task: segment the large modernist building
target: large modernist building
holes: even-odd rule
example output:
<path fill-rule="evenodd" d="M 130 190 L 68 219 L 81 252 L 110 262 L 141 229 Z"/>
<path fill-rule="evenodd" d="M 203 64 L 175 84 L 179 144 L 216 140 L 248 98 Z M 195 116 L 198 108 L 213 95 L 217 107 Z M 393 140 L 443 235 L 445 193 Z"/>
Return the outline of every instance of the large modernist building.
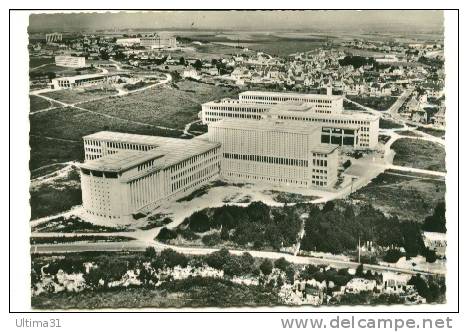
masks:
<path fill-rule="evenodd" d="M 55 56 L 55 62 L 56 66 L 66 67 L 75 68 L 81 68 L 86 66 L 85 61 L 85 57 L 81 57 L 71 56 L 61 55 L 63 56 Z"/>
<path fill-rule="evenodd" d="M 207 124 L 224 119 L 238 119 L 257 120 L 268 118 L 285 121 L 315 123 L 322 128 L 321 143 L 336 144 L 344 146 L 350 146 L 356 149 L 376 149 L 378 142 L 379 116 L 357 111 L 343 111 L 343 97 L 330 95 L 294 94 L 286 93 L 249 91 L 240 94 L 238 99 L 225 99 L 218 101 L 214 101 L 203 104 L 200 116 L 203 123 Z"/>
<path fill-rule="evenodd" d="M 108 132 L 100 132 L 84 137 L 85 161 L 81 168 L 81 182 L 84 208 L 87 214 L 104 222 L 129 223 L 134 213 L 152 211 L 164 201 L 185 195 L 218 177 L 233 182 L 266 183 L 283 187 L 332 189 L 337 182 L 339 162 L 339 146 L 347 146 L 354 148 L 373 148 L 377 145 L 378 117 L 363 113 L 348 113 L 343 111 L 341 97 L 309 95 L 270 94 L 249 92 L 242 94 L 239 100 L 225 100 L 203 104 L 202 121 L 208 124 L 208 133 L 192 139 L 181 139 Z M 328 109 L 319 105 L 330 105 L 329 101 L 334 106 Z"/>
<path fill-rule="evenodd" d="M 258 121 L 252 120 L 225 119 L 210 124 L 207 136 L 210 141 L 221 143 L 222 158 L 221 165 L 221 177 L 233 182 L 258 182 L 286 186 L 305 188 L 319 187 L 325 189 L 333 187 L 337 179 L 338 159 L 338 145 L 320 143 L 321 128 L 315 124 L 305 123 L 296 123 L 266 119 Z"/>
<path fill-rule="evenodd" d="M 84 137 L 85 161 L 81 167 L 81 182 L 83 206 L 87 214 L 95 220 L 114 223 L 127 223 L 132 220 L 132 214 L 139 212 L 150 211 L 157 207 L 162 201 L 184 195 L 202 186 L 219 175 L 220 165 L 220 144 L 215 142 L 195 138 L 190 140 L 109 132 L 100 132 Z"/>
<path fill-rule="evenodd" d="M 169 37 L 160 36 L 157 36 L 153 37 L 146 37 L 140 38 L 140 45 L 144 47 L 153 49 L 170 48 L 175 48 L 177 44 L 176 39 L 176 38 L 171 36 Z"/>

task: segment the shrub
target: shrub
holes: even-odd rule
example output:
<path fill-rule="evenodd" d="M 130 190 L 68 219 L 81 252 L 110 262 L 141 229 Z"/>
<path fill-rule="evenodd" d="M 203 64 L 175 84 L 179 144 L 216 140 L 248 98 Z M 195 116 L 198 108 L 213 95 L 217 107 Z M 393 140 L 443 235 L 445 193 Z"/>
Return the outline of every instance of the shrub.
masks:
<path fill-rule="evenodd" d="M 209 230 L 210 230 L 210 221 L 205 211 L 198 211 L 189 216 L 186 220 L 190 229 L 195 232 L 205 232 Z"/>
<path fill-rule="evenodd" d="M 172 249 L 168 248 L 163 250 L 160 255 L 160 258 L 163 263 L 163 265 L 167 267 L 172 268 L 176 266 L 185 267 L 187 266 L 188 260 L 186 256 L 177 252 Z"/>
<path fill-rule="evenodd" d="M 385 262 L 392 263 L 396 263 L 402 256 L 402 252 L 401 254 L 400 250 L 394 249 L 389 249 L 386 253 L 383 259 Z"/>
<path fill-rule="evenodd" d="M 214 246 L 220 243 L 221 241 L 221 239 L 220 234 L 216 233 L 212 233 L 214 234 L 209 234 L 202 237 L 202 243 L 208 246 Z"/>
<path fill-rule="evenodd" d="M 282 257 L 274 261 L 274 266 L 279 269 L 286 272 L 287 268 L 291 265 L 290 264 L 284 257 Z"/>
<path fill-rule="evenodd" d="M 158 240 L 162 242 L 166 242 L 166 241 L 177 238 L 177 233 L 173 230 L 163 227 L 160 231 L 156 238 Z"/>
<path fill-rule="evenodd" d="M 264 259 L 260 265 L 260 269 L 263 274 L 266 275 L 270 275 L 272 271 L 273 267 L 273 265 L 271 261 L 267 259 Z"/>
<path fill-rule="evenodd" d="M 226 262 L 228 261 L 231 255 L 227 249 L 224 248 L 220 250 L 209 254 L 206 258 L 206 262 L 210 267 L 221 270 Z"/>

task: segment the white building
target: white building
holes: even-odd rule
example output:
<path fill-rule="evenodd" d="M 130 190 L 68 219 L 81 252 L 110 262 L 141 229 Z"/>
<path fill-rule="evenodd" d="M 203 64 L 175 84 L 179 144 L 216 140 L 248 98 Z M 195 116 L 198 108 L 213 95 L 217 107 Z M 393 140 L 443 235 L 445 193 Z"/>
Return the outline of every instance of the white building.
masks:
<path fill-rule="evenodd" d="M 200 116 L 202 123 L 207 124 L 224 119 L 253 119 L 257 120 L 268 118 L 275 120 L 311 123 L 321 126 L 322 133 L 319 143 L 334 144 L 345 146 L 351 146 L 355 149 L 376 149 L 378 144 L 379 116 L 356 111 L 343 111 L 342 105 L 343 97 L 339 96 L 315 95 L 280 93 L 267 93 L 250 91 L 239 94 L 239 100 L 231 99 L 225 99 L 218 101 L 214 101 L 203 104 Z"/>
<path fill-rule="evenodd" d="M 140 45 L 144 47 L 153 49 L 170 48 L 174 48 L 177 46 L 177 42 L 175 37 L 154 36 L 156 37 L 146 37 L 140 38 Z"/>
<path fill-rule="evenodd" d="M 81 68 L 86 66 L 85 61 L 85 57 L 81 57 L 71 56 L 62 55 L 60 56 L 55 56 L 55 62 L 56 66 L 66 67 L 75 68 Z"/>
<path fill-rule="evenodd" d="M 172 138 L 127 134 L 103 131 L 84 137 L 85 161 L 81 167 L 81 181 L 83 208 L 90 217 L 105 223 L 128 223 L 132 221 L 132 215 L 139 212 L 151 211 L 167 199 L 183 196 L 209 182 L 218 176 L 220 168 L 220 144 L 196 138 L 188 140 Z"/>
<path fill-rule="evenodd" d="M 337 181 L 338 157 L 338 145 L 320 144 L 321 128 L 315 124 L 307 123 L 295 123 L 284 121 L 275 121 L 266 119 L 258 120 L 243 120 L 225 119 L 220 121 L 210 123 L 207 136 L 210 141 L 221 143 L 222 156 L 221 167 L 221 176 L 229 181 L 235 182 L 268 183 L 275 185 L 308 188 L 317 187 L 332 188 Z"/>
<path fill-rule="evenodd" d="M 116 44 L 122 46 L 127 47 L 137 45 L 141 44 L 140 43 L 140 38 L 119 38 L 116 40 Z"/>
<path fill-rule="evenodd" d="M 246 91 L 239 94 L 239 99 L 241 102 L 261 104 L 271 104 L 269 105 L 295 102 L 306 103 L 315 108 L 317 111 L 327 113 L 340 112 L 343 108 L 343 96 L 326 94 L 310 94 L 288 93 L 277 92 L 255 91 Z"/>
<path fill-rule="evenodd" d="M 50 43 L 61 42 L 62 40 L 62 34 L 60 33 L 50 33 L 45 35 L 46 43 Z"/>
<path fill-rule="evenodd" d="M 86 74 L 84 75 L 80 75 L 68 77 L 60 77 L 52 79 L 52 87 L 55 89 L 63 89 L 79 87 L 85 87 L 102 84 L 109 81 L 113 79 L 113 77 L 105 74 Z"/>

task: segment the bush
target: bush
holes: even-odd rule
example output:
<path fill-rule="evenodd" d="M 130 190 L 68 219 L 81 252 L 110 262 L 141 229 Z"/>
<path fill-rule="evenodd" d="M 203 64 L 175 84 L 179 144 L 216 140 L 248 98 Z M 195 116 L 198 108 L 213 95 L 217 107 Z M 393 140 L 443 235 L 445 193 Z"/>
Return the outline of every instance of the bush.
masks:
<path fill-rule="evenodd" d="M 424 231 L 446 233 L 446 225 L 445 210 L 446 210 L 444 202 L 439 202 L 435 208 L 434 211 L 433 215 L 427 217 L 424 222 L 422 228 Z"/>
<path fill-rule="evenodd" d="M 163 227 L 160 231 L 156 238 L 158 240 L 162 242 L 164 242 L 177 238 L 177 233 L 173 230 Z"/>
<path fill-rule="evenodd" d="M 172 268 L 176 266 L 185 267 L 187 266 L 188 260 L 186 256 L 177 252 L 172 249 L 168 248 L 163 250 L 160 255 L 160 258 L 164 266 L 167 267 Z"/>
<path fill-rule="evenodd" d="M 267 259 L 264 259 L 260 265 L 260 269 L 263 274 L 265 275 L 269 275 L 272 273 L 273 265 L 271 261 Z"/>
<path fill-rule="evenodd" d="M 183 222 L 187 223 L 189 228 L 193 231 L 196 232 L 205 232 L 210 230 L 211 229 L 210 225 L 210 221 L 205 211 L 198 211 L 194 213 Z"/>
<path fill-rule="evenodd" d="M 229 259 L 231 255 L 227 249 L 224 248 L 220 250 L 209 254 L 206 258 L 206 263 L 211 267 L 217 269 L 222 270 L 224 265 Z"/>
<path fill-rule="evenodd" d="M 386 253 L 383 259 L 386 262 L 391 263 L 395 263 L 403 256 L 400 250 L 394 249 L 389 249 Z"/>
<path fill-rule="evenodd" d="M 279 269 L 286 272 L 287 268 L 291 265 L 290 264 L 284 257 L 282 257 L 274 261 L 274 266 Z"/>
<path fill-rule="evenodd" d="M 221 239 L 220 234 L 216 233 L 212 233 L 214 234 L 209 234 L 202 237 L 202 243 L 208 246 L 214 246 L 220 243 L 221 241 Z"/>
<path fill-rule="evenodd" d="M 145 250 L 145 257 L 152 259 L 156 257 L 157 255 L 155 248 L 151 246 L 152 247 L 147 247 Z"/>

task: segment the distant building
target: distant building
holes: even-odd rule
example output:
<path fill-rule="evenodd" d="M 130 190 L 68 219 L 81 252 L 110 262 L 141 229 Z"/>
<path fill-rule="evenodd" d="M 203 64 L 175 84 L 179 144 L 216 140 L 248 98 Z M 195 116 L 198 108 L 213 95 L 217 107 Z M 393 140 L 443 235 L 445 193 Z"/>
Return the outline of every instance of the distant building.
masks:
<path fill-rule="evenodd" d="M 80 87 L 86 87 L 106 83 L 113 77 L 105 74 L 87 74 L 85 75 L 80 75 L 68 77 L 60 77 L 52 79 L 52 87 L 55 89 L 66 89 Z"/>
<path fill-rule="evenodd" d="M 140 45 L 144 47 L 153 49 L 170 48 L 174 48 L 177 46 L 177 42 L 175 37 L 168 37 L 157 36 L 153 37 L 146 37 L 140 38 Z"/>
<path fill-rule="evenodd" d="M 140 43 L 140 38 L 119 38 L 116 40 L 116 44 L 121 46 L 128 47 L 141 44 Z"/>
<path fill-rule="evenodd" d="M 45 37 L 46 43 L 52 43 L 61 42 L 62 40 L 62 34 L 60 33 L 49 33 L 51 34 L 46 34 Z"/>
<path fill-rule="evenodd" d="M 56 66 L 66 67 L 75 68 L 81 68 L 86 66 L 85 61 L 85 57 L 81 57 L 71 56 L 61 55 L 63 56 L 55 56 L 55 62 Z"/>

